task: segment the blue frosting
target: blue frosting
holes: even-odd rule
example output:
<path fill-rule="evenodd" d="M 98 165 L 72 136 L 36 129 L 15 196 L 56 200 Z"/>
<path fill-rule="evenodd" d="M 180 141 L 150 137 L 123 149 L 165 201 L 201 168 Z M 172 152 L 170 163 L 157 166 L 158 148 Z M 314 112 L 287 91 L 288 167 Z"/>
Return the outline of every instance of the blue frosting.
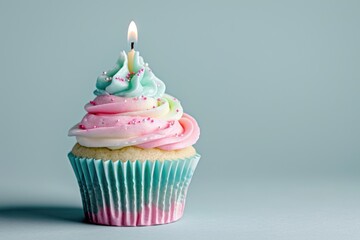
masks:
<path fill-rule="evenodd" d="M 94 92 L 95 95 L 101 95 L 108 94 L 125 97 L 137 97 L 141 95 L 155 98 L 160 97 L 164 94 L 165 90 L 165 84 L 153 74 L 150 68 L 144 63 L 143 58 L 139 56 L 139 52 L 135 52 L 133 60 L 133 72 L 129 72 L 127 55 L 123 50 L 120 55 L 113 68 L 106 72 L 105 72 L 97 78 L 96 87 L 97 88 Z"/>

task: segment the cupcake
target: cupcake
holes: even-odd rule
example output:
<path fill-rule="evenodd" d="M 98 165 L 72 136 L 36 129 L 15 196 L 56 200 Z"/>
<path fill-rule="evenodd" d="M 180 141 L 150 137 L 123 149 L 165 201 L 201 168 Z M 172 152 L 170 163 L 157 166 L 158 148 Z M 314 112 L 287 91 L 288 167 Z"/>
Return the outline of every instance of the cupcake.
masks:
<path fill-rule="evenodd" d="M 91 223 L 97 224 L 119 226 L 146 226 L 174 222 L 182 217 L 184 210 L 187 192 L 191 179 L 200 157 L 193 146 L 199 138 L 200 131 L 196 120 L 189 115 L 184 113 L 180 101 L 176 98 L 165 93 L 165 84 L 157 78 L 137 51 L 129 60 L 126 53 L 122 51 L 114 68 L 100 75 L 96 83 L 95 98 L 85 105 L 86 114 L 81 121 L 69 130 L 69 136 L 75 136 L 77 142 L 68 156 L 78 181 L 86 220 Z"/>

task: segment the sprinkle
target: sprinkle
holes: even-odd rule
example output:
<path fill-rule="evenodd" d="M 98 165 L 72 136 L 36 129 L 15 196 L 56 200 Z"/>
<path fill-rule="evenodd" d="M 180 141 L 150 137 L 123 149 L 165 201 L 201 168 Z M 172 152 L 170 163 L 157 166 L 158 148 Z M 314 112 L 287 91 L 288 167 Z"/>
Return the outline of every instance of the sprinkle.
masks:
<path fill-rule="evenodd" d="M 81 129 L 86 129 L 86 127 L 82 124 L 80 124 L 79 127 Z"/>
<path fill-rule="evenodd" d="M 103 71 L 102 74 L 105 75 L 108 73 L 105 71 Z"/>
<path fill-rule="evenodd" d="M 150 120 L 150 117 L 148 117 L 147 120 Z"/>
<path fill-rule="evenodd" d="M 118 120 L 117 118 L 116 122 L 120 122 L 119 118 Z"/>
<path fill-rule="evenodd" d="M 154 109 L 156 106 L 153 106 Z"/>
<path fill-rule="evenodd" d="M 161 98 L 157 98 L 157 101 L 161 101 Z"/>
<path fill-rule="evenodd" d="M 120 77 L 116 77 L 115 79 L 123 82 L 126 81 L 124 79 Z"/>
<path fill-rule="evenodd" d="M 147 100 L 147 97 L 143 97 L 143 100 Z"/>
<path fill-rule="evenodd" d="M 178 99 L 174 98 L 172 99 L 175 101 Z"/>
<path fill-rule="evenodd" d="M 160 127 L 162 126 L 158 126 L 158 129 L 162 128 Z"/>
<path fill-rule="evenodd" d="M 95 105 L 96 105 L 95 101 L 90 101 L 90 104 Z"/>
<path fill-rule="evenodd" d="M 109 100 L 113 102 L 115 100 L 112 98 Z"/>
<path fill-rule="evenodd" d="M 145 117 L 143 120 L 142 118 L 142 122 L 145 122 L 146 121 Z"/>
<path fill-rule="evenodd" d="M 137 123 L 140 123 L 142 121 L 138 120 Z"/>
<path fill-rule="evenodd" d="M 132 122 L 128 122 L 128 125 L 132 124 L 130 123 Z"/>
<path fill-rule="evenodd" d="M 135 124 L 137 122 L 134 120 L 132 120 L 132 124 Z"/>
<path fill-rule="evenodd" d="M 152 123 L 155 121 L 152 119 L 151 122 Z"/>
<path fill-rule="evenodd" d="M 179 109 L 176 109 L 176 112 L 179 112 Z"/>

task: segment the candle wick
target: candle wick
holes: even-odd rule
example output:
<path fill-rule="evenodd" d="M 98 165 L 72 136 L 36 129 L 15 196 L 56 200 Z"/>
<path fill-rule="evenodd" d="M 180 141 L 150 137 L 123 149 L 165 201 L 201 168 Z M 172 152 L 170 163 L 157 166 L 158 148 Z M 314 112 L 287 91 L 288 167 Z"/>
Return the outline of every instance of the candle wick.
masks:
<path fill-rule="evenodd" d="M 135 49 L 134 48 L 134 42 L 131 42 L 131 50 Z"/>

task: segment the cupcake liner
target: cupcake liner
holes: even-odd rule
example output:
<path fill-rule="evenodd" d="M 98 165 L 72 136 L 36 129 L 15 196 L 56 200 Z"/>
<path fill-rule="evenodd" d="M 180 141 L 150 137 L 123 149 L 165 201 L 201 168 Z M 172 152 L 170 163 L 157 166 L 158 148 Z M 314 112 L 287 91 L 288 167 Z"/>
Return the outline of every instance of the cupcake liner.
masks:
<path fill-rule="evenodd" d="M 70 152 L 68 156 L 76 176 L 80 190 L 85 217 L 88 222 L 97 224 L 119 226 L 143 226 L 169 223 L 177 220 L 182 217 L 185 205 L 187 190 L 200 157 L 199 153 L 190 158 L 172 160 L 156 161 L 147 160 L 143 161 L 126 161 L 126 162 L 76 157 Z"/>

